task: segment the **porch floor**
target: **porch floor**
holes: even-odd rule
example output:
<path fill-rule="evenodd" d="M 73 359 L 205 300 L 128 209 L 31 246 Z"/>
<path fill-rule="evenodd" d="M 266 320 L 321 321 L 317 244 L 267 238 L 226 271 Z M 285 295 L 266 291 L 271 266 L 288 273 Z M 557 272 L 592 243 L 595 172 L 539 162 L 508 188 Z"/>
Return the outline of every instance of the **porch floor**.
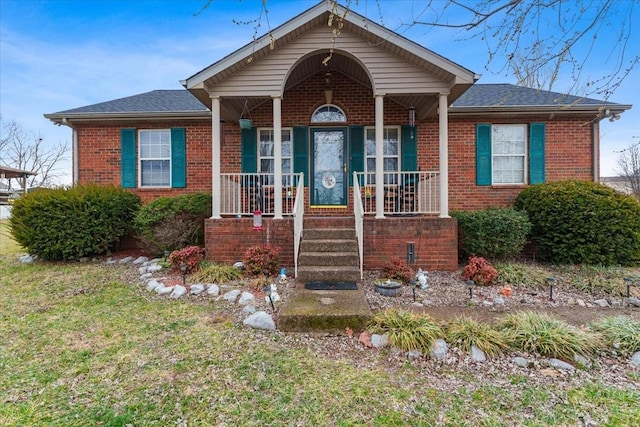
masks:
<path fill-rule="evenodd" d="M 371 318 L 372 314 L 361 283 L 357 284 L 358 290 L 309 290 L 304 288 L 304 283 L 298 282 L 291 296 L 279 311 L 276 321 L 278 329 L 287 332 L 310 332 L 343 333 L 347 327 L 355 331 L 360 331 L 364 329 Z"/>

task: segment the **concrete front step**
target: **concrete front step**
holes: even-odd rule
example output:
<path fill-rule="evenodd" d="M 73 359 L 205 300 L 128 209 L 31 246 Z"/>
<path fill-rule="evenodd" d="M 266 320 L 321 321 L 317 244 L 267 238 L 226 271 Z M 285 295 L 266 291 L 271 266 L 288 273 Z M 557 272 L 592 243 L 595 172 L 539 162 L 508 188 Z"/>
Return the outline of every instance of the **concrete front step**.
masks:
<path fill-rule="evenodd" d="M 358 250 L 357 242 L 353 240 L 334 239 L 310 240 L 303 239 L 300 244 L 300 253 L 313 252 L 357 252 Z"/>
<path fill-rule="evenodd" d="M 330 229 L 305 229 L 303 232 L 303 240 L 324 240 L 328 239 L 341 240 L 354 240 L 356 237 L 354 228 L 334 228 Z"/>
<path fill-rule="evenodd" d="M 298 266 L 357 266 L 359 261 L 358 254 L 357 252 L 304 252 L 299 255 Z"/>
<path fill-rule="evenodd" d="M 347 327 L 357 332 L 365 329 L 371 318 L 372 314 L 361 284 L 358 282 L 358 289 L 349 291 L 313 291 L 304 289 L 300 282 L 289 299 L 279 311 L 276 321 L 278 329 L 287 332 L 320 332 L 343 333 Z"/>
<path fill-rule="evenodd" d="M 354 266 L 298 266 L 298 279 L 301 283 L 312 281 L 355 282 L 359 282 L 361 278 L 359 268 Z"/>

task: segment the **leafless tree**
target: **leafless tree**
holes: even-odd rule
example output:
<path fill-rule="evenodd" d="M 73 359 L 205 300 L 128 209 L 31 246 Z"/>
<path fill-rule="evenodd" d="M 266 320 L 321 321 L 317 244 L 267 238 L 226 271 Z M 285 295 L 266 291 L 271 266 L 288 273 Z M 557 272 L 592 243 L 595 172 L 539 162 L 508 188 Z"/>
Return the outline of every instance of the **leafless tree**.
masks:
<path fill-rule="evenodd" d="M 617 175 L 622 179 L 622 183 L 628 191 L 640 200 L 640 142 L 638 142 L 621 151 L 620 155 L 617 161 Z"/>
<path fill-rule="evenodd" d="M 57 178 L 63 175 L 59 169 L 60 163 L 65 157 L 69 150 L 68 145 L 61 143 L 49 146 L 44 142 L 42 138 L 25 129 L 15 121 L 2 124 L 0 138 L 0 164 L 9 167 L 35 172 L 37 175 L 30 177 L 27 183 L 29 187 L 42 187 L 53 186 L 57 184 Z"/>

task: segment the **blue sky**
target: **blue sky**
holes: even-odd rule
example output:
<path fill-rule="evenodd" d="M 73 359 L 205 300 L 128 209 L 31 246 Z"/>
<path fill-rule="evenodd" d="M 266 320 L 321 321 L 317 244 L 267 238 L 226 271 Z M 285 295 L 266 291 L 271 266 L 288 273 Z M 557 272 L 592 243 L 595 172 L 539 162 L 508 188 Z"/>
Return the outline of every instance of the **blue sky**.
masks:
<path fill-rule="evenodd" d="M 214 0 L 208 8 L 198 14 L 207 0 L 0 0 L 0 114 L 3 122 L 15 121 L 48 143 L 70 142 L 71 136 L 70 128 L 55 126 L 42 115 L 157 89 L 181 89 L 179 82 L 251 41 L 254 32 L 253 25 L 239 25 L 232 22 L 254 20 L 260 13 L 261 0 Z M 463 40 L 464 35 L 457 31 L 419 26 L 404 29 L 400 24 L 407 21 L 425 2 L 418 0 L 360 0 L 352 6 L 355 11 L 379 23 L 381 15 L 385 26 L 481 75 L 480 83 L 517 82 L 497 61 L 485 70 L 487 50 L 481 39 Z M 640 93 L 640 67 L 637 67 L 609 101 L 625 104 L 638 104 L 615 123 L 601 122 L 602 148 L 602 175 L 612 175 L 618 151 L 637 141 L 640 134 L 640 103 L 636 102 Z M 316 4 L 318 0 L 268 0 L 269 26 L 273 28 Z M 639 33 L 635 30 L 628 45 L 638 54 Z M 598 75 L 603 61 L 595 61 L 586 72 Z M 564 75 L 554 90 L 564 92 L 568 76 Z M 67 173 L 64 183 L 70 183 L 71 166 L 68 161 L 63 167 Z M 257 35 L 263 35 L 269 28 L 264 18 Z M 605 44 L 601 53 L 596 50 L 596 58 L 608 58 Z M 639 5 L 635 9 L 636 22 L 640 22 Z"/>

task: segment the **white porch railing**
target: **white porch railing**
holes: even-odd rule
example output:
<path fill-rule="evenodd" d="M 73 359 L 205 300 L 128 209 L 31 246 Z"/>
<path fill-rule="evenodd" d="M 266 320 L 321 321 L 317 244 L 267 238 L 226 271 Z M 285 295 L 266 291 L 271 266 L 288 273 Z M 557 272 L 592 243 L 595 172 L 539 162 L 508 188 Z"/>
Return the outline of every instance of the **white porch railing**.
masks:
<path fill-rule="evenodd" d="M 296 279 L 298 276 L 298 258 L 300 242 L 302 236 L 304 223 L 303 219 L 304 215 L 304 184 L 303 173 L 300 173 L 298 177 L 298 181 L 293 209 L 294 225 L 294 272 Z"/>
<path fill-rule="evenodd" d="M 359 264 L 361 280 L 363 280 L 363 213 L 362 196 L 360 187 L 358 183 L 358 179 L 356 174 L 354 171 L 354 181 L 353 189 L 354 205 L 355 227 L 356 236 L 358 244 L 359 252 Z"/>
<path fill-rule="evenodd" d="M 384 214 L 439 214 L 440 210 L 440 173 L 436 171 L 405 171 L 401 172 L 384 172 Z M 375 173 L 359 172 L 354 172 L 354 191 L 356 182 L 361 190 L 361 201 L 364 214 L 376 214 L 376 192 Z"/>
<path fill-rule="evenodd" d="M 261 210 L 262 214 L 267 216 L 274 215 L 274 173 L 222 173 L 221 178 L 221 192 L 220 196 L 221 206 L 221 215 L 251 215 L 256 210 Z M 299 186 L 298 182 L 301 174 L 283 174 L 282 181 L 283 188 L 282 193 L 282 199 L 283 215 L 293 215 L 294 203 Z"/>

